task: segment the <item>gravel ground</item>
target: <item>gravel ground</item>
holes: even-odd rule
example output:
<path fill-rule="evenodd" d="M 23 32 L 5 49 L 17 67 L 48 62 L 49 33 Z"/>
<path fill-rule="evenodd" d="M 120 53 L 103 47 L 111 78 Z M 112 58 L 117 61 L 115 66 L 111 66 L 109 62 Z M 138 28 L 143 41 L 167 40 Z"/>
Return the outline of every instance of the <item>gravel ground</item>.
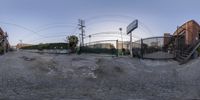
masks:
<path fill-rule="evenodd" d="M 19 51 L 15 52 L 11 52 L 7 54 L 0 57 L 0 100 L 187 100 L 200 99 L 200 88 L 199 84 L 200 80 L 200 69 L 199 65 L 200 63 L 200 59 L 198 59 L 191 61 L 187 64 L 179 66 L 177 62 L 173 61 L 162 61 L 142 60 L 126 57 L 121 57 L 117 58 L 109 56 L 103 55 L 88 54 L 76 55 L 66 55 L 46 54 L 32 53 L 25 51 Z"/>
<path fill-rule="evenodd" d="M 170 58 L 168 59 L 173 58 L 174 58 L 174 54 L 171 54 L 166 52 L 158 51 L 159 52 L 148 53 L 143 55 L 144 58 L 148 58 L 159 59 L 163 59 Z"/>

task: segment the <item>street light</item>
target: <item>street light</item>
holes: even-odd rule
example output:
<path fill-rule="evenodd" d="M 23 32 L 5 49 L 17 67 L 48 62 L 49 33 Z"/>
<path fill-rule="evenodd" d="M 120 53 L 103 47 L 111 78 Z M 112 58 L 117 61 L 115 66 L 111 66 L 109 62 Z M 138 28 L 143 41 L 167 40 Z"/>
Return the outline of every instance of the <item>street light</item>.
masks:
<path fill-rule="evenodd" d="M 122 32 L 122 28 L 119 28 L 120 34 L 121 34 L 122 46 L 122 50 L 123 48 L 123 39 Z"/>

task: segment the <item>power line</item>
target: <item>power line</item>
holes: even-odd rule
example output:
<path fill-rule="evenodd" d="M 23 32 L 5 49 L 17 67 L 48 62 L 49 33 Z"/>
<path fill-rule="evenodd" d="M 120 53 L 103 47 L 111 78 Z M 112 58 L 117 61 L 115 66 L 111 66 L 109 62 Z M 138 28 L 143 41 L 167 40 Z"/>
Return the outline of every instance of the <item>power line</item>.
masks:
<path fill-rule="evenodd" d="M 126 15 L 122 15 L 114 14 L 115 15 L 112 14 L 110 15 L 101 15 L 88 18 L 86 18 L 87 22 L 89 22 L 89 24 L 92 20 L 97 19 L 111 18 L 112 18 L 113 21 L 113 18 L 121 18 L 119 17 L 132 20 L 133 19 L 137 19 L 135 17 Z M 143 22 L 139 21 L 140 27 L 144 29 L 140 29 L 143 30 L 146 34 L 146 32 L 150 35 L 155 36 L 155 34 L 153 34 L 149 27 L 146 26 Z M 120 21 L 115 21 L 118 22 Z"/>
<path fill-rule="evenodd" d="M 47 30 L 54 28 L 69 27 L 74 27 L 76 26 L 68 25 L 59 25 L 57 26 L 51 26 L 40 29 L 36 31 L 37 33 Z"/>
<path fill-rule="evenodd" d="M 65 36 L 68 36 L 66 35 L 53 35 L 55 36 L 42 37 L 42 38 L 31 40 L 33 41 L 27 41 L 29 42 L 33 42 L 38 41 L 44 39 L 57 38 L 61 38 Z"/>
<path fill-rule="evenodd" d="M 92 20 L 97 19 L 108 18 L 112 18 L 116 17 L 117 19 L 117 17 L 121 18 L 119 17 L 132 20 L 133 19 L 137 19 L 135 17 L 124 15 L 118 15 L 114 14 L 116 15 L 103 15 L 95 16 L 88 18 L 86 18 L 87 23 L 88 22 Z"/>
<path fill-rule="evenodd" d="M 67 27 L 65 26 L 70 27 L 76 27 L 74 26 L 68 24 L 55 26 L 51 26 L 40 29 L 35 31 L 29 28 L 25 27 L 24 26 L 13 23 L 6 22 L 0 21 L 0 23 L 9 25 L 16 26 L 16 27 L 21 28 L 25 30 L 35 34 L 36 35 L 43 37 L 43 35 L 38 34 L 39 32 L 50 29 L 60 27 Z M 74 28 L 76 29 L 78 28 Z M 26 36 L 25 35 L 25 37 L 26 37 Z"/>
<path fill-rule="evenodd" d="M 31 32 L 35 33 L 36 32 L 28 28 L 17 24 L 5 22 L 0 21 L 0 23 L 5 24 L 16 26 L 23 29 L 28 31 Z"/>
<path fill-rule="evenodd" d="M 40 30 L 42 26 L 42 28 L 43 28 L 51 26 L 64 25 L 76 25 L 76 23 L 72 23 L 68 24 L 69 23 L 63 23 L 58 22 L 54 23 L 51 23 L 39 26 L 38 27 Z"/>
<path fill-rule="evenodd" d="M 19 28 L 21 28 L 34 34 L 37 35 L 42 36 L 36 33 L 38 32 L 32 30 L 28 28 L 17 24 L 5 22 L 0 21 L 0 23 L 10 25 L 15 26 Z"/>

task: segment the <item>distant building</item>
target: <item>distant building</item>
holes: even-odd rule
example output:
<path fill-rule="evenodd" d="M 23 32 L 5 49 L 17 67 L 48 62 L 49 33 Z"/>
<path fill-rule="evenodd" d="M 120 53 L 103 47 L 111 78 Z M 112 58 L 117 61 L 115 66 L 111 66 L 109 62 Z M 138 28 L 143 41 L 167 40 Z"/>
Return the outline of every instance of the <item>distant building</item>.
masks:
<path fill-rule="evenodd" d="M 87 47 L 94 48 L 101 48 L 110 49 L 115 48 L 113 44 L 109 43 L 100 43 L 98 44 L 90 45 Z"/>
<path fill-rule="evenodd" d="M 121 40 L 118 44 L 118 48 L 120 49 L 124 48 L 125 49 L 129 49 L 130 47 L 130 42 L 129 41 L 125 41 L 121 42 Z"/>
<path fill-rule="evenodd" d="M 19 49 L 23 47 L 32 46 L 32 44 L 28 44 L 20 43 L 16 45 L 16 48 Z"/>
<path fill-rule="evenodd" d="M 158 47 L 158 44 L 160 43 L 156 42 L 151 42 L 151 45 L 149 46 L 154 47 Z"/>

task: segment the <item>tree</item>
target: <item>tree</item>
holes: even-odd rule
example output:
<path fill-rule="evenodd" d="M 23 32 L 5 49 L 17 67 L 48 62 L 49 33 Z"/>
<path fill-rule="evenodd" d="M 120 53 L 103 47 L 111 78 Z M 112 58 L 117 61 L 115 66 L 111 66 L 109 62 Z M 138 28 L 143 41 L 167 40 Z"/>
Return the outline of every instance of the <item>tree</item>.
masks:
<path fill-rule="evenodd" d="M 69 48 L 73 54 L 75 52 L 78 42 L 78 37 L 74 35 L 70 36 L 67 37 L 69 44 Z"/>

